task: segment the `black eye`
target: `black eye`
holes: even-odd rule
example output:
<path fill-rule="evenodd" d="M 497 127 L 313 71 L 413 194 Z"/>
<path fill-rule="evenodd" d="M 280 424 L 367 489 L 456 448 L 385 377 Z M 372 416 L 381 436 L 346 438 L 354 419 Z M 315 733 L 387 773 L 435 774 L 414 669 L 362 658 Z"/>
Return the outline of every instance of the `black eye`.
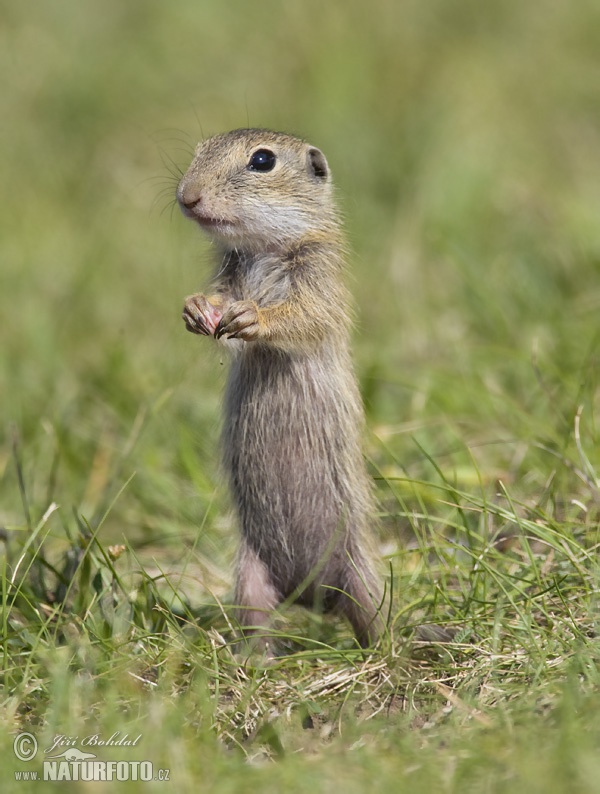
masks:
<path fill-rule="evenodd" d="M 274 153 L 267 149 L 259 149 L 252 155 L 247 166 L 248 170 L 263 172 L 271 171 L 274 167 L 276 162 L 276 157 Z"/>

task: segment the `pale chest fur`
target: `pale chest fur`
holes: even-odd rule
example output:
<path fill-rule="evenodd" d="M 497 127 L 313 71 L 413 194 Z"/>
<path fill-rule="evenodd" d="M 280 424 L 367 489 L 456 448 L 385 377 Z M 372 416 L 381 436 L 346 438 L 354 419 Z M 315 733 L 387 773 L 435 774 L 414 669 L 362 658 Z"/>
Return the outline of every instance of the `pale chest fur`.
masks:
<path fill-rule="evenodd" d="M 232 281 L 239 300 L 254 300 L 261 308 L 284 301 L 289 297 L 291 278 L 290 267 L 280 257 L 270 254 L 251 256 L 246 256 L 237 260 Z"/>

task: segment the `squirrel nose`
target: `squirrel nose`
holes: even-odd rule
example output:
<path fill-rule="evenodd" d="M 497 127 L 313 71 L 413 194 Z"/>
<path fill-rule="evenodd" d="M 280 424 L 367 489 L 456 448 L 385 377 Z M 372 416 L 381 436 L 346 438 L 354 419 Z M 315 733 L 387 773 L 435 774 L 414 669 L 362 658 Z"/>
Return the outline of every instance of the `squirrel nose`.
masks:
<path fill-rule="evenodd" d="M 198 198 L 198 199 L 194 198 L 193 199 L 186 201 L 181 201 L 180 203 L 187 209 L 191 210 L 196 207 L 196 205 L 200 203 L 202 199 Z"/>
<path fill-rule="evenodd" d="M 198 190 L 180 184 L 177 191 L 177 200 L 184 211 L 186 210 L 191 212 L 197 205 L 201 203 L 202 199 L 201 195 Z"/>

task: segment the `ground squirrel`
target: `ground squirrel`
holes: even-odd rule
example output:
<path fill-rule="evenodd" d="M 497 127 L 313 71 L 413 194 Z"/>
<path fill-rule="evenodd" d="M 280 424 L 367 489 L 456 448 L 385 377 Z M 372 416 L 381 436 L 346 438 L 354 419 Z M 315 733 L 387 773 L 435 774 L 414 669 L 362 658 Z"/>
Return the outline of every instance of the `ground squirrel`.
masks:
<path fill-rule="evenodd" d="M 333 198 L 329 167 L 322 151 L 293 136 L 259 129 L 242 129 L 213 137 L 199 144 L 192 162 L 179 184 L 176 197 L 184 214 L 198 223 L 219 250 L 219 264 L 210 295 L 197 294 L 186 298 L 183 315 L 187 330 L 222 340 L 234 352 L 225 397 L 223 448 L 230 485 L 241 528 L 235 599 L 240 623 L 249 632 L 266 626 L 271 612 L 285 599 L 346 615 L 363 647 L 378 639 L 384 626 L 379 609 L 382 590 L 368 550 L 368 525 L 371 515 L 371 490 L 361 451 L 363 410 L 349 354 L 349 298 L 342 279 L 345 262 L 343 240 Z"/>

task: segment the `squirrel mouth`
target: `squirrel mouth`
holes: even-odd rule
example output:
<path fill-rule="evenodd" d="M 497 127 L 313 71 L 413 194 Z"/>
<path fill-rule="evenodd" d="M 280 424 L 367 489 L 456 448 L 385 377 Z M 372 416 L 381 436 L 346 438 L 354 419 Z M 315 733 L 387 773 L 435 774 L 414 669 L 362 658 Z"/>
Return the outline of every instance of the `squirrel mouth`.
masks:
<path fill-rule="evenodd" d="M 232 226 L 232 223 L 228 220 L 198 213 L 193 213 L 188 216 L 198 223 L 202 228 L 218 230 L 228 228 Z"/>
<path fill-rule="evenodd" d="M 232 223 L 226 219 L 215 217 L 204 212 L 197 206 L 190 204 L 186 204 L 179 200 L 179 204 L 184 215 L 197 223 L 202 227 L 206 229 L 218 229 L 232 226 Z"/>
<path fill-rule="evenodd" d="M 226 220 L 220 219 L 202 215 L 196 215 L 194 218 L 199 225 L 211 228 L 226 225 L 230 225 Z"/>

